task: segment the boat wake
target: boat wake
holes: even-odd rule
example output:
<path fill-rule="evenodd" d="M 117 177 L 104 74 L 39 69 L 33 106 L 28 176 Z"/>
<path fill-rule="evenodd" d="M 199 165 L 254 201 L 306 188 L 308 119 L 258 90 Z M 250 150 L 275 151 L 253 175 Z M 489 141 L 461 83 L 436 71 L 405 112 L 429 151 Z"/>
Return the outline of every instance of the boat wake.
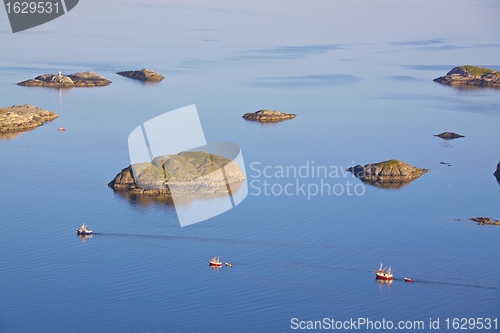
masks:
<path fill-rule="evenodd" d="M 475 288 L 482 289 L 495 290 L 499 290 L 500 292 L 500 287 L 490 286 L 466 283 L 454 282 L 439 281 L 431 280 L 425 280 L 417 279 L 419 280 L 415 280 L 415 283 L 423 284 L 438 285 L 445 285 L 463 287 Z M 399 281 L 404 281 L 404 279 L 402 278 L 395 278 L 392 280 Z"/>
<path fill-rule="evenodd" d="M 166 235 L 136 234 L 114 233 L 101 233 L 95 232 L 92 234 L 96 236 L 113 237 L 129 237 L 147 239 L 192 241 L 203 242 L 211 241 L 235 244 L 245 244 L 264 245 L 284 247 L 292 246 L 293 247 L 313 247 L 317 246 L 322 247 L 329 247 L 324 245 L 304 244 L 296 244 L 280 243 L 260 241 L 236 239 L 215 238 L 205 237 L 178 236 Z M 257 263 L 249 262 L 233 262 L 238 266 L 256 266 L 254 265 L 265 266 L 292 268 L 325 269 L 330 270 L 346 271 L 369 272 L 373 274 L 374 270 L 369 270 L 356 267 L 348 267 L 340 265 L 306 263 L 294 261 L 284 261 L 276 262 L 276 261 L 264 263 L 261 261 Z M 491 290 L 495 290 L 500 291 L 500 287 L 475 284 L 463 282 L 440 281 L 428 279 L 415 279 L 415 284 L 439 285 L 443 285 Z M 405 282 L 404 278 L 393 277 L 393 281 L 400 281 Z"/>

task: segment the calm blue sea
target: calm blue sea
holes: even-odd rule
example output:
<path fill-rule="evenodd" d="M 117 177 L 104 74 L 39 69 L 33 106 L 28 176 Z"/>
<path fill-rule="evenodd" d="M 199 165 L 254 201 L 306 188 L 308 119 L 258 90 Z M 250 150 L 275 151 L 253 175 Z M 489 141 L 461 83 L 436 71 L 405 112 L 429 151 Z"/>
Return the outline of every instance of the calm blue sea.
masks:
<path fill-rule="evenodd" d="M 451 332 L 453 318 L 491 318 L 491 331 L 500 330 L 500 226 L 477 226 L 469 217 L 486 216 L 500 219 L 500 185 L 492 174 L 500 160 L 500 89 L 461 90 L 432 82 L 456 66 L 470 64 L 500 70 L 500 4 L 495 1 L 306 1 L 192 1 L 82 0 L 70 13 L 44 25 L 13 35 L 4 11 L 0 8 L 0 107 L 27 103 L 56 112 L 59 118 L 32 131 L 0 140 L 0 332 L 287 332 L 308 321 L 366 319 L 375 325 L 348 330 L 363 332 L 392 330 L 377 327 L 381 321 L 407 324 L 400 332 L 431 331 L 430 321 L 440 321 L 433 331 Z M 107 185 L 129 162 L 127 139 L 133 129 L 157 115 L 195 103 L 208 142 L 234 142 L 242 148 L 250 190 L 246 200 L 225 214 L 181 229 L 174 207 L 157 202 L 137 202 L 115 193 Z M 349 166 L 383 161 L 394 158 L 432 171 L 399 190 L 365 185 L 351 175 L 294 177 L 275 175 L 280 168 L 345 170 Z M 114 81 L 108 87 L 63 89 L 19 87 L 14 83 L 60 70 L 65 74 L 90 70 Z M 243 120 L 243 113 L 269 108 L 298 115 L 292 120 L 268 126 Z M 145 84 L 114 74 L 118 71 L 151 68 L 167 77 L 159 84 Z M 393 268 L 395 280 L 389 284 L 376 282 L 374 272 L 381 262 Z M 74 230 L 84 222 L 97 234 L 83 242 Z M 235 266 L 213 271 L 207 263 L 215 255 Z M 448 142 L 432 136 L 447 130 L 459 133 L 466 137 Z M 337 194 L 316 192 L 323 182 L 335 188 Z M 413 284 L 402 281 L 408 276 L 416 280 Z M 279 192 L 290 184 L 288 194 Z M 467 323 L 468 332 L 478 331 Z"/>

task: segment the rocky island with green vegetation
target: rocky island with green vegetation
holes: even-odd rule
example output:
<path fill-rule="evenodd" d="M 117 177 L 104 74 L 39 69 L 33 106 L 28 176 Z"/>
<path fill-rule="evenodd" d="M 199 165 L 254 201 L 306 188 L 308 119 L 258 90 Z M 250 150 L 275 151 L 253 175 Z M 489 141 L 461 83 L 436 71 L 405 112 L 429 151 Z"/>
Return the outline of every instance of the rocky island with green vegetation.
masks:
<path fill-rule="evenodd" d="M 434 79 L 433 81 L 443 84 L 448 85 L 464 86 L 468 86 L 491 87 L 500 88 L 500 71 L 496 71 L 491 69 L 468 65 L 464 65 L 466 66 L 455 67 L 444 76 Z"/>
<path fill-rule="evenodd" d="M 81 72 L 68 75 L 64 75 L 60 72 L 57 74 L 46 74 L 40 75 L 32 79 L 31 79 L 17 83 L 21 86 L 38 87 L 70 88 L 77 87 L 86 87 L 105 86 L 109 85 L 111 81 L 91 71 Z"/>
<path fill-rule="evenodd" d="M 3 135 L 9 133 L 16 133 L 31 130 L 42 125 L 44 123 L 52 120 L 58 117 L 56 113 L 36 107 L 30 104 L 23 105 L 15 105 L 5 108 L 0 108 L 0 134 Z"/>
<path fill-rule="evenodd" d="M 210 194 L 227 193 L 229 184 L 237 186 L 231 186 L 231 191 L 238 187 L 246 178 L 237 163 L 223 157 L 205 152 L 193 152 L 182 152 L 176 155 L 165 155 L 154 158 L 152 162 L 148 162 L 131 165 L 119 172 L 108 185 L 116 191 L 123 191 L 134 194 L 157 196 L 171 196 L 172 192 L 176 195 L 194 196 L 201 194 Z"/>
<path fill-rule="evenodd" d="M 297 116 L 294 114 L 289 114 L 274 110 L 259 110 L 259 111 L 247 113 L 242 116 L 244 119 L 249 120 L 263 122 L 278 122 L 286 120 L 295 118 Z"/>
<path fill-rule="evenodd" d="M 129 78 L 138 80 L 143 81 L 158 82 L 163 80 L 164 76 L 150 69 L 140 69 L 142 70 L 125 71 L 117 72 L 118 75 L 124 76 Z"/>
<path fill-rule="evenodd" d="M 359 165 L 348 168 L 347 171 L 351 172 L 365 183 L 382 188 L 391 188 L 396 189 L 405 186 L 425 173 L 429 172 L 430 170 L 412 166 L 407 163 L 393 159 L 377 163 L 367 164 L 363 166 Z"/>

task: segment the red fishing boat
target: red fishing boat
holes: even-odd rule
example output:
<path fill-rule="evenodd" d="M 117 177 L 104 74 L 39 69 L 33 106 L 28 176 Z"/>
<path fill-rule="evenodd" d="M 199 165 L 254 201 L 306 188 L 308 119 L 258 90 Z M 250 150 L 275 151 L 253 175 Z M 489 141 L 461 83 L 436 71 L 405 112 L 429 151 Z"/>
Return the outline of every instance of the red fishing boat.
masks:
<path fill-rule="evenodd" d="M 223 263 L 220 261 L 219 257 L 214 257 L 209 263 L 210 266 L 218 267 L 222 267 Z"/>
<path fill-rule="evenodd" d="M 376 272 L 376 279 L 385 280 L 392 280 L 393 278 L 393 274 L 390 266 L 388 269 L 387 267 L 383 268 L 383 266 L 381 262 L 380 267 Z"/>

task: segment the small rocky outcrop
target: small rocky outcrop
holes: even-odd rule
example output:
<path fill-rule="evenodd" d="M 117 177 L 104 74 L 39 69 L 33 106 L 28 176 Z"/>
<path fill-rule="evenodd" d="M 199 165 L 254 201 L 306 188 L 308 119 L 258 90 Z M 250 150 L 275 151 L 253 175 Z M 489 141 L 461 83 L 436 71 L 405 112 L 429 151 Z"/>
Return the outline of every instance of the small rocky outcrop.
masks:
<path fill-rule="evenodd" d="M 50 74 L 45 74 L 38 76 L 33 79 L 26 80 L 18 83 L 18 85 L 23 86 L 29 86 L 50 87 L 61 88 L 84 87 L 105 86 L 109 85 L 111 81 L 97 74 L 90 71 L 85 72 L 81 72 L 68 75 L 56 74 L 58 75 Z"/>
<path fill-rule="evenodd" d="M 347 169 L 347 171 L 352 172 L 353 174 L 364 182 L 368 184 L 383 188 L 400 188 L 407 185 L 411 182 L 431 170 L 420 168 L 418 168 L 401 161 L 395 159 L 378 163 L 368 164 L 364 166 L 358 165 Z"/>
<path fill-rule="evenodd" d="M 295 118 L 297 116 L 294 114 L 289 114 L 281 112 L 274 110 L 259 110 L 259 111 L 247 113 L 242 116 L 244 119 L 249 120 L 263 122 L 278 122 L 289 119 Z"/>
<path fill-rule="evenodd" d="M 500 71 L 490 70 L 492 69 L 483 68 L 475 66 L 465 65 L 466 66 L 455 67 L 444 76 L 435 79 L 432 81 L 447 85 L 477 86 L 482 87 L 491 87 L 500 88 Z"/>
<path fill-rule="evenodd" d="M 40 126 L 44 123 L 52 120 L 58 117 L 57 114 L 50 111 L 39 108 L 29 104 L 23 105 L 15 105 L 5 108 L 0 108 L 0 134 L 21 132 L 33 129 Z"/>
<path fill-rule="evenodd" d="M 470 218 L 469 220 L 476 222 L 479 225 L 500 225 L 500 221 L 487 217 L 478 217 L 474 218 Z"/>
<path fill-rule="evenodd" d="M 497 168 L 494 174 L 495 177 L 500 178 L 500 163 L 498 163 L 497 166 Z"/>
<path fill-rule="evenodd" d="M 138 80 L 143 81 L 149 81 L 156 82 L 164 80 L 164 76 L 150 69 L 140 69 L 142 70 L 126 71 L 117 72 L 118 75 L 124 76 L 129 78 Z"/>
<path fill-rule="evenodd" d="M 465 136 L 456 133 L 450 132 L 443 132 L 443 133 L 436 135 L 433 136 L 439 137 L 445 140 L 450 140 L 458 138 L 461 138 Z"/>
<path fill-rule="evenodd" d="M 129 166 L 122 171 L 107 185 L 115 190 L 129 192 L 133 194 L 160 195 L 193 196 L 210 193 L 227 193 L 229 184 L 235 184 L 243 182 L 246 178 L 244 174 L 236 163 L 223 157 L 205 152 L 182 152 L 177 155 L 168 155 L 156 157 L 151 163 L 142 163 Z"/>
<path fill-rule="evenodd" d="M 495 176 L 498 183 L 500 184 L 500 163 L 497 164 L 497 169 L 494 173 L 493 175 Z"/>

